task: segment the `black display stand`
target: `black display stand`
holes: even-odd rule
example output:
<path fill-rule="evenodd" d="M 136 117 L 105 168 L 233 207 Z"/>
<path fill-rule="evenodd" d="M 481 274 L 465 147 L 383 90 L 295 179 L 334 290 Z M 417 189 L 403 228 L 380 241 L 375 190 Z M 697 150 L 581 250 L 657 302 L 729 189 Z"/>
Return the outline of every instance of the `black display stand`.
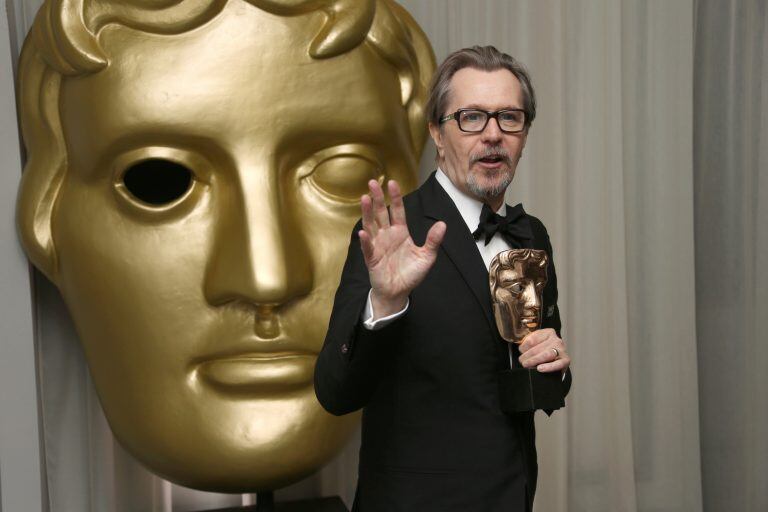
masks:
<path fill-rule="evenodd" d="M 203 512 L 349 512 L 345 505 L 339 497 L 331 497 L 275 503 L 273 492 L 259 492 L 257 495 L 257 505 L 211 510 Z"/>
<path fill-rule="evenodd" d="M 537 410 L 552 411 L 564 407 L 564 391 L 561 372 L 553 372 L 543 373 L 533 369 L 514 368 L 499 373 L 499 391 L 502 412 L 513 413 L 528 412 Z"/>

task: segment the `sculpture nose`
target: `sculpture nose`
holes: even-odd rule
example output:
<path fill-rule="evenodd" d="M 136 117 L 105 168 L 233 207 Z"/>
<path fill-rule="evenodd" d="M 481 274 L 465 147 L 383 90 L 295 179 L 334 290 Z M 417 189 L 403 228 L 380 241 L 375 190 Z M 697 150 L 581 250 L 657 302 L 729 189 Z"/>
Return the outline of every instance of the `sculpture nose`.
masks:
<path fill-rule="evenodd" d="M 528 282 L 525 287 L 523 293 L 523 301 L 525 309 L 530 311 L 532 310 L 537 311 L 540 309 L 541 305 L 539 296 L 536 290 L 535 283 L 531 282 Z"/>
<path fill-rule="evenodd" d="M 275 337 L 277 328 L 276 310 L 293 299 L 308 294 L 312 286 L 312 269 L 304 236 L 291 211 L 286 211 L 281 207 L 280 192 L 275 174 L 264 169 L 256 169 L 240 175 L 239 185 L 220 194 L 216 206 L 214 243 L 208 265 L 205 283 L 205 294 L 209 303 L 216 306 L 231 302 L 241 302 L 254 306 L 257 319 L 257 334 L 266 337 Z"/>

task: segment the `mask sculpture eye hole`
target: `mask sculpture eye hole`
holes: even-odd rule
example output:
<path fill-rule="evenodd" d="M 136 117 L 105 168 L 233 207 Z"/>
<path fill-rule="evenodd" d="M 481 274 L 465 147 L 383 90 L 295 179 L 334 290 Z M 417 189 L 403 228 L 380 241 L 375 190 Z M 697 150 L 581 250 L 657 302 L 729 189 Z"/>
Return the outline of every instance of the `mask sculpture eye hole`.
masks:
<path fill-rule="evenodd" d="M 167 159 L 147 159 L 139 162 L 131 166 L 125 171 L 122 180 L 126 188 L 134 197 L 143 202 L 151 205 L 160 206 L 170 203 L 182 197 L 190 188 L 192 184 L 192 173 L 187 167 Z"/>

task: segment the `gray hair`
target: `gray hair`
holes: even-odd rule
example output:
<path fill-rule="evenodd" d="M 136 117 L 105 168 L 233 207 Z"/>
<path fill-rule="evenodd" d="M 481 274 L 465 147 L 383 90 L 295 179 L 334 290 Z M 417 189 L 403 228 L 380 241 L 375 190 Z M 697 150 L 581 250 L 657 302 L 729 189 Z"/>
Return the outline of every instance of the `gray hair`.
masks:
<path fill-rule="evenodd" d="M 469 67 L 483 71 L 493 71 L 501 69 L 508 69 L 519 81 L 521 86 L 523 98 L 523 108 L 526 114 L 525 119 L 525 127 L 527 131 L 536 116 L 536 105 L 535 92 L 529 74 L 523 65 L 513 57 L 500 51 L 493 46 L 476 46 L 454 51 L 440 64 L 431 82 L 426 111 L 429 122 L 437 126 L 441 117 L 446 114 L 445 110 L 450 94 L 450 83 L 454 74 L 461 69 Z"/>

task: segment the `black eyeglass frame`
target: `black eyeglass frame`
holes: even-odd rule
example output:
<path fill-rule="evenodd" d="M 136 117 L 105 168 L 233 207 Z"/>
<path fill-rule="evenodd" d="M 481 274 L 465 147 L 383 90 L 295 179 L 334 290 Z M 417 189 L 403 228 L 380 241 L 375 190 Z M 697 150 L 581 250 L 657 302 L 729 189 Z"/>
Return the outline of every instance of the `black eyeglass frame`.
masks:
<path fill-rule="evenodd" d="M 524 121 L 528 114 L 524 109 L 503 109 L 495 111 L 488 111 L 476 108 L 462 108 L 439 119 L 439 124 L 443 124 L 452 119 L 456 120 L 458 128 L 465 133 L 480 133 L 484 131 L 491 118 L 495 119 L 499 128 L 503 133 L 509 134 L 522 133 L 527 127 L 527 123 Z M 485 123 L 481 129 L 472 131 L 462 128 L 459 117 L 462 112 L 481 112 L 487 115 Z M 498 115 L 507 112 L 522 112 L 524 116 L 523 125 L 521 129 L 512 131 L 503 129 L 499 122 Z"/>

